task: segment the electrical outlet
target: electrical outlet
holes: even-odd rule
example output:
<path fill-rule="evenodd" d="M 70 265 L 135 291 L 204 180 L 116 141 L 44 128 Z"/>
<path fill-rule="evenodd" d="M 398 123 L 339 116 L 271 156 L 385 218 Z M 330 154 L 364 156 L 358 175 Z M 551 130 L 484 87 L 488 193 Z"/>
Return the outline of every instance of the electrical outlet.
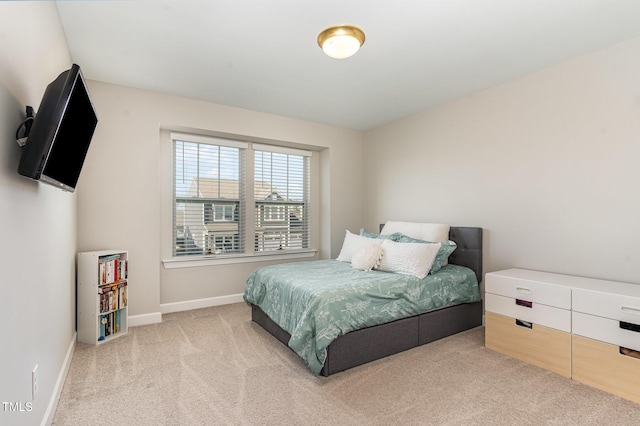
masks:
<path fill-rule="evenodd" d="M 39 386 L 39 378 L 38 365 L 36 364 L 33 369 L 32 372 L 32 400 L 34 400 Z"/>

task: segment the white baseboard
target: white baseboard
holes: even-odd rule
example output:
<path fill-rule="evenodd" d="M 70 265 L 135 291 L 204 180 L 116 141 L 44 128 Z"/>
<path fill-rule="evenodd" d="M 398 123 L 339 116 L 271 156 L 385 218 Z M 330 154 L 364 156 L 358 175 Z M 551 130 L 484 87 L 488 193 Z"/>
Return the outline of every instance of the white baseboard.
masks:
<path fill-rule="evenodd" d="M 184 311 L 209 307 L 244 302 L 243 294 L 232 295 L 208 298 L 192 300 L 180 302 L 166 303 L 160 305 L 161 312 L 164 314 Z"/>
<path fill-rule="evenodd" d="M 127 320 L 128 322 L 128 327 L 132 327 L 151 324 L 158 323 L 162 322 L 162 312 L 156 312 L 154 313 L 135 315 L 128 316 Z"/>
<path fill-rule="evenodd" d="M 48 426 L 52 424 L 60 397 L 66 377 L 68 373 L 74 353 L 77 337 L 77 332 L 74 332 L 70 343 L 67 350 L 63 364 L 57 378 L 52 395 L 42 420 L 41 425 L 45 425 Z"/>
<path fill-rule="evenodd" d="M 160 304 L 160 312 L 150 313 L 151 314 L 132 315 L 128 317 L 128 326 L 132 327 L 163 322 L 162 321 L 162 315 L 165 314 L 203 308 L 243 302 L 243 294 L 232 295 L 224 296 L 200 299 L 178 302 Z"/>

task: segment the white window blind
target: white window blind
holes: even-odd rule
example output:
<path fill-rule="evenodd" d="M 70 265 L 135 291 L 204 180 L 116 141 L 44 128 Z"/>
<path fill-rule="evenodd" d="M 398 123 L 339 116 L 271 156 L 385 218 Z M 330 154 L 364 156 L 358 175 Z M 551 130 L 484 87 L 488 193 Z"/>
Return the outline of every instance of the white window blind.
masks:
<path fill-rule="evenodd" d="M 255 243 L 254 252 L 261 252 L 309 248 L 310 244 L 309 240 L 310 220 L 309 210 L 310 176 L 310 152 L 280 147 L 273 147 L 254 144 L 254 183 L 255 225 L 254 229 Z"/>
<path fill-rule="evenodd" d="M 235 141 L 191 135 L 172 134 L 174 145 L 174 216 L 173 256 L 184 256 L 245 253 L 245 214 L 246 204 L 244 200 L 244 164 L 245 150 L 248 144 Z"/>

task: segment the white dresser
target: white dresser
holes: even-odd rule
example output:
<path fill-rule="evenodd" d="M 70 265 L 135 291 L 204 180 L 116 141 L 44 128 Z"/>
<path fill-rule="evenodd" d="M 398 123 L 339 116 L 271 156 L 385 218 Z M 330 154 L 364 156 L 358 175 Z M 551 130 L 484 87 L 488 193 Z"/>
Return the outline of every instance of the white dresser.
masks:
<path fill-rule="evenodd" d="M 640 285 L 630 284 L 521 269 L 509 269 L 485 274 L 485 341 L 486 347 L 592 386 L 640 403 L 640 344 Z"/>
<path fill-rule="evenodd" d="M 546 274 L 535 271 L 513 269 L 485 274 L 485 343 L 487 348 L 500 352 L 567 377 L 571 377 L 571 287 L 563 285 Z"/>
<path fill-rule="evenodd" d="M 572 379 L 640 403 L 640 359 L 620 353 L 631 350 L 640 351 L 640 286 L 629 284 L 608 282 L 606 286 L 599 286 L 598 283 L 588 282 L 583 288 L 573 288 L 572 293 Z M 638 351 L 635 356 L 640 356 Z"/>

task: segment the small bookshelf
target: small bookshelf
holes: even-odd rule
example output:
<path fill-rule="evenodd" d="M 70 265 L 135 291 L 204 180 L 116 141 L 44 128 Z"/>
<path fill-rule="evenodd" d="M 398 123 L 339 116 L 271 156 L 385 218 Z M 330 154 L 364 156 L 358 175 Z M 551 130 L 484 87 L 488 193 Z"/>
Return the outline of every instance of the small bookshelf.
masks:
<path fill-rule="evenodd" d="M 104 343 L 127 333 L 128 329 L 128 252 L 117 250 L 102 250 L 100 251 L 82 252 L 77 254 L 77 338 L 78 342 L 96 345 Z"/>

